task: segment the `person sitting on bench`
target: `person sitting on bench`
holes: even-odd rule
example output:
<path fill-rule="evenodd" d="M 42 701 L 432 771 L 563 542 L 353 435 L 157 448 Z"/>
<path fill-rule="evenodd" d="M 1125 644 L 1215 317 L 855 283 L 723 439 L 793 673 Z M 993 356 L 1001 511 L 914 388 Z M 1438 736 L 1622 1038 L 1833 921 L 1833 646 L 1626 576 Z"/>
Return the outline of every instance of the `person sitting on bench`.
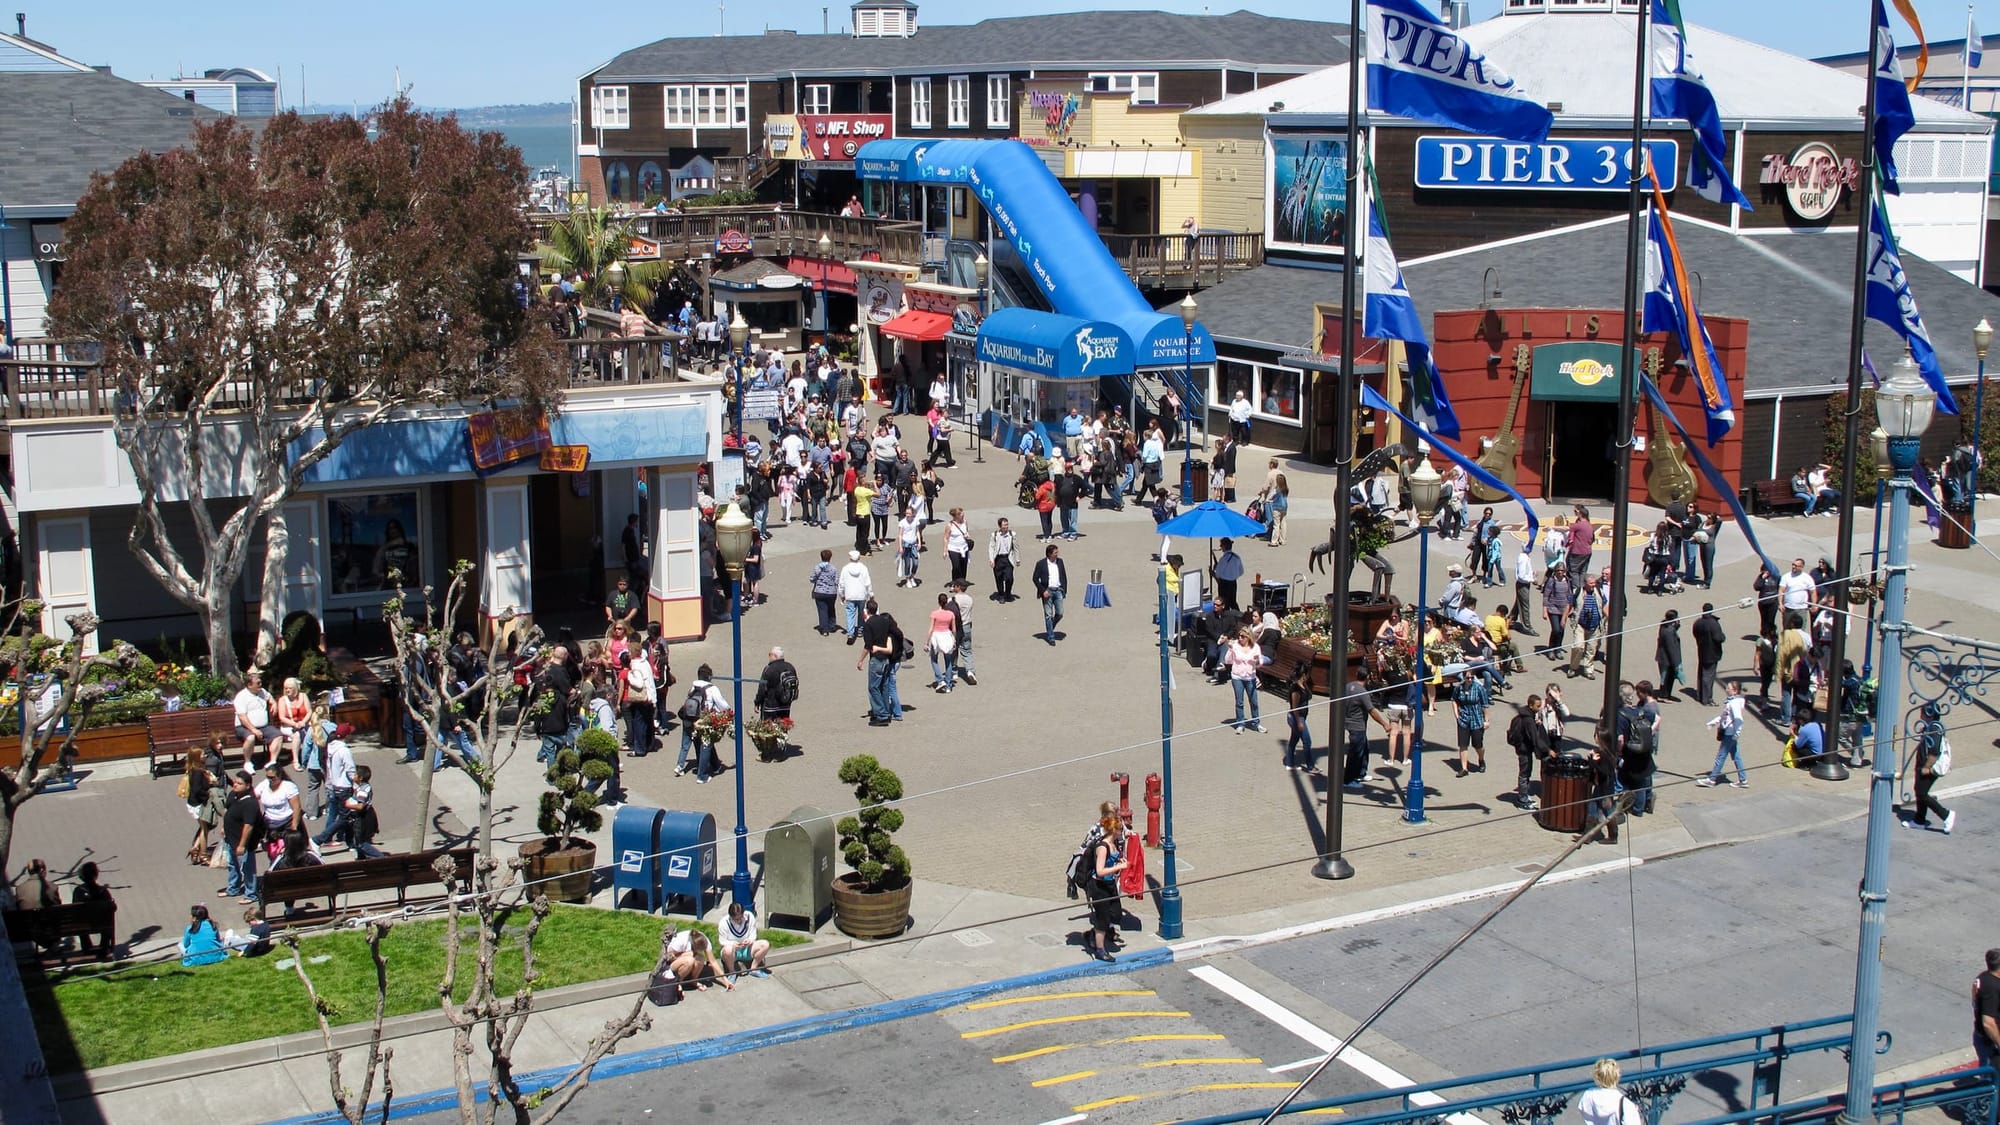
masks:
<path fill-rule="evenodd" d="M 115 902 L 109 890 L 99 882 L 99 867 L 93 862 L 85 862 L 77 870 L 78 884 L 71 892 L 71 904 L 102 903 L 115 911 Z M 115 940 L 112 926 L 108 923 L 105 928 L 94 933 L 80 936 L 80 945 L 84 953 L 96 952 L 99 961 L 111 960 Z"/>
<path fill-rule="evenodd" d="M 274 699 L 262 686 L 261 673 L 253 668 L 246 675 L 245 685 L 234 698 L 236 734 L 242 741 L 241 751 L 244 757 L 245 767 L 253 772 L 262 770 L 266 762 L 270 761 L 282 739 L 282 733 L 273 721 Z M 252 756 L 252 748 L 261 743 L 265 757 L 261 760 Z"/>

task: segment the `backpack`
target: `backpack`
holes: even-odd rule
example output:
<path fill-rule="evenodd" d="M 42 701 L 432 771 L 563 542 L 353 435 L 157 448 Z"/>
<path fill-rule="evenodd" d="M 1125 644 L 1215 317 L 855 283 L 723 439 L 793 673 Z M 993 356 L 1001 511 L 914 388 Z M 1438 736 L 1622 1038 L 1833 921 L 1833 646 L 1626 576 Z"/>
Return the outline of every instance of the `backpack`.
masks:
<path fill-rule="evenodd" d="M 1624 754 L 1636 757 L 1650 757 L 1655 751 L 1655 734 L 1650 721 L 1643 711 L 1633 707 L 1625 712 L 1626 728 L 1620 748 Z"/>
<path fill-rule="evenodd" d="M 775 704 L 789 707 L 797 700 L 799 693 L 799 682 L 795 670 L 788 665 L 780 671 L 773 693 Z"/>
<path fill-rule="evenodd" d="M 679 718 L 690 723 L 698 720 L 706 708 L 707 686 L 698 684 L 692 688 L 678 712 Z"/>
<path fill-rule="evenodd" d="M 1073 900 L 1079 898 L 1079 889 L 1083 882 L 1096 878 L 1094 872 L 1086 869 L 1085 858 L 1103 837 L 1102 827 L 1093 825 L 1086 833 L 1084 838 L 1067 862 L 1065 872 L 1065 886 L 1068 898 Z"/>
<path fill-rule="evenodd" d="M 1937 755 L 1932 767 L 1932 773 L 1939 778 L 1949 774 L 1952 764 L 1952 748 L 1948 736 L 1940 734 Z"/>

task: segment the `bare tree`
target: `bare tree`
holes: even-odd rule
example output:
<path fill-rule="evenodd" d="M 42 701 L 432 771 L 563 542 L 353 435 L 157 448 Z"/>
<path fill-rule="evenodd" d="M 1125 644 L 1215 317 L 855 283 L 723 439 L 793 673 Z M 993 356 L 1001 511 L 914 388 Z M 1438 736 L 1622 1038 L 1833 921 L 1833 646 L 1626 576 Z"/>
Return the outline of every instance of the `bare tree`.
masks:
<path fill-rule="evenodd" d="M 8 614 L 8 645 L 0 649 L 22 673 L 47 671 L 53 678 L 37 699 L 27 699 L 26 675 L 22 675 L 18 766 L 0 769 L 0 873 L 5 873 L 20 808 L 68 773 L 75 751 L 75 737 L 97 703 L 111 690 L 102 682 L 85 682 L 90 671 L 100 669 L 128 671 L 138 666 L 139 654 L 130 644 L 121 641 L 109 652 L 85 656 L 86 640 L 97 632 L 100 618 L 88 612 L 65 617 L 71 638 L 54 648 L 36 652 L 27 635 L 18 631 L 19 622 L 41 613 L 39 602 L 16 602 Z M 61 722 L 74 711 L 73 722 Z"/>
<path fill-rule="evenodd" d="M 527 177 L 519 152 L 496 133 L 468 134 L 453 118 L 420 113 L 399 96 L 372 116 L 376 137 L 360 119 L 278 115 L 256 133 L 230 118 L 198 127 L 187 147 L 136 156 L 92 182 L 65 228 L 67 258 L 62 286 L 48 309 L 55 332 L 101 342 L 118 443 L 131 466 L 139 498 L 127 544 L 144 570 L 203 621 L 211 673 L 233 677 L 238 671 L 228 610 L 258 529 L 266 536 L 261 650 L 278 635 L 287 534 L 282 509 L 314 469 L 352 435 L 414 404 L 506 400 L 538 408 L 559 403 L 563 367 L 559 346 L 540 317 L 529 317 L 515 297 L 517 257 L 532 245 L 532 230 L 520 208 Z M 166 511 L 183 500 L 194 534 L 175 542 Z"/>
<path fill-rule="evenodd" d="M 291 951 L 293 966 L 308 996 L 321 1031 L 328 1062 L 331 1093 L 337 1110 L 349 1125 L 363 1125 L 378 1074 L 382 1085 L 380 1122 L 389 1122 L 394 1087 L 390 1068 L 395 1048 L 382 1043 L 387 999 L 387 964 L 380 945 L 391 927 L 386 921 L 371 921 L 367 928 L 367 943 L 374 967 L 377 991 L 363 1082 L 358 1093 L 347 1088 L 342 1081 L 342 1052 L 335 1047 L 328 1015 L 337 1014 L 333 1004 L 319 995 L 305 968 L 305 959 L 295 934 L 288 932 L 280 939 Z"/>

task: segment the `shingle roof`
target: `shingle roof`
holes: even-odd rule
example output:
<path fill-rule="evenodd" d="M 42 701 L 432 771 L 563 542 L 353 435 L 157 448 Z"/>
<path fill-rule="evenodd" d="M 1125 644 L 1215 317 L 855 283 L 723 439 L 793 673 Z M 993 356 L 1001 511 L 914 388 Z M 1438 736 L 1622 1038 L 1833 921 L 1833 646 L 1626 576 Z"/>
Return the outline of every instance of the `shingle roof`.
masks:
<path fill-rule="evenodd" d="M 0 73 L 0 148 L 0 204 L 10 208 L 67 208 L 81 196 L 93 172 L 108 171 L 141 151 L 162 151 L 184 144 L 196 124 L 225 116 L 176 96 L 96 71 L 82 73 Z"/>
<path fill-rule="evenodd" d="M 1539 102 L 1563 104 L 1556 121 L 1630 120 L 1635 22 L 1629 15 L 1588 12 L 1550 12 L 1533 14 L 1504 14 L 1466 28 L 1463 36 Z M 1705 27 L 1687 26 L 1688 51 L 1714 94 L 1723 123 L 1802 123 L 1860 131 L 1865 88 L 1863 78 Z M 1289 117 L 1345 114 L 1348 79 L 1344 64 L 1214 102 L 1193 112 L 1213 116 L 1239 115 L 1264 116 L 1273 101 L 1285 102 L 1285 111 L 1267 115 L 1280 125 Z M 1923 96 L 1911 99 L 1919 125 L 1984 132 L 1992 127 L 1985 119 Z"/>
<path fill-rule="evenodd" d="M 1747 395 L 1837 390 L 1845 381 L 1854 239 L 1852 231 L 1741 235 L 1683 219 L 1675 229 L 1687 268 L 1700 275 L 1698 298 L 1703 314 L 1748 319 Z M 1405 278 L 1427 326 L 1436 310 L 1480 307 L 1485 270 L 1493 268 L 1503 293 L 1501 308 L 1616 308 L 1624 271 L 1625 227 L 1622 219 L 1567 228 L 1548 234 L 1404 264 Z M 1302 350 L 1309 348 L 1314 301 L 1340 302 L 1340 271 L 1266 264 L 1199 294 L 1200 319 L 1218 339 Z M 1977 371 L 1969 329 L 1982 318 L 2000 322 L 2000 299 L 1922 259 L 1904 254 L 1904 265 L 1947 380 L 1968 379 Z M 1865 343 L 1880 370 L 1901 356 L 1902 342 L 1888 327 L 1869 321 Z"/>
<path fill-rule="evenodd" d="M 597 80 L 761 77 L 801 73 L 936 72 L 951 69 L 987 69 L 996 65 L 1106 67 L 1140 64 L 1208 64 L 1223 62 L 1245 66 L 1312 68 L 1340 63 L 1348 56 L 1345 24 L 1270 17 L 1244 11 L 1208 17 L 1152 11 L 1099 11 L 987 19 L 970 25 L 925 25 L 914 36 L 878 38 L 835 35 L 776 35 L 666 38 L 623 52 L 592 73 Z"/>

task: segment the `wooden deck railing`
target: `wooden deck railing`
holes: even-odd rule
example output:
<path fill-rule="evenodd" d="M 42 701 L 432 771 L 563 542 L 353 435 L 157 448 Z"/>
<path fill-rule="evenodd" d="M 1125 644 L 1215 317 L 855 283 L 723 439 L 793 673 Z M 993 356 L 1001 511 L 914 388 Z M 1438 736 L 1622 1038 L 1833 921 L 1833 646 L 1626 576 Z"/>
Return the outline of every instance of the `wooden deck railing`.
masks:
<path fill-rule="evenodd" d="M 1263 236 L 1255 233 L 1202 233 L 1191 237 L 1184 235 L 1103 235 L 1103 240 L 1115 259 L 1135 282 L 1166 287 L 1215 284 L 1228 274 L 1253 268 L 1263 263 Z"/>
<path fill-rule="evenodd" d="M 698 208 L 682 212 L 642 212 L 625 217 L 637 234 L 659 241 L 663 258 L 683 259 L 714 254 L 718 239 L 732 230 L 752 239 L 752 253 L 760 257 L 818 254 L 818 238 L 828 236 L 835 259 L 876 259 L 917 264 L 923 249 L 921 224 L 866 217 L 851 217 L 767 206 Z"/>

